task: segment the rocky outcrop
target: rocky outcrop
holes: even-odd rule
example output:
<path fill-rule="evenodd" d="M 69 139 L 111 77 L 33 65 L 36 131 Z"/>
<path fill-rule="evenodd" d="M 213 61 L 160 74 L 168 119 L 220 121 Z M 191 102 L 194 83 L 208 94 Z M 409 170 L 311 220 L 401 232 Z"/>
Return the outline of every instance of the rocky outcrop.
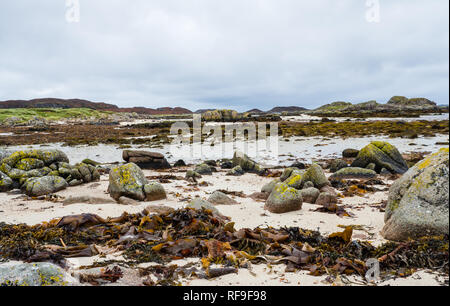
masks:
<path fill-rule="evenodd" d="M 393 240 L 406 240 L 409 238 L 416 238 L 428 235 L 449 235 L 449 148 L 444 148 L 439 151 L 429 156 L 414 166 L 392 185 L 389 191 L 389 196 L 385 214 L 385 225 L 381 233 L 386 239 Z"/>
<path fill-rule="evenodd" d="M 270 212 L 279 214 L 280 213 L 284 213 L 292 211 L 301 210 L 303 202 L 301 192 L 294 188 L 290 187 L 285 183 L 278 183 L 274 188 L 269 197 L 266 201 L 264 208 Z"/>
<path fill-rule="evenodd" d="M 411 98 L 409 99 L 403 96 L 393 96 L 387 103 L 387 105 L 398 108 L 403 109 L 410 109 L 415 111 L 419 110 L 426 111 L 438 111 L 438 107 L 436 103 L 425 98 Z"/>
<path fill-rule="evenodd" d="M 168 162 L 165 158 L 163 154 L 155 152 L 140 151 L 128 150 L 124 150 L 122 154 L 123 159 L 127 162 L 134 163 L 142 169 L 167 169 L 172 168 Z"/>
<path fill-rule="evenodd" d="M 388 170 L 392 173 L 396 173 L 403 174 L 408 170 L 408 166 L 400 153 L 396 147 L 386 142 L 380 141 L 374 141 L 362 149 L 360 151 L 358 155 L 351 165 L 353 167 L 366 168 L 370 163 L 374 163 L 376 166 L 376 172 L 380 173 L 381 169 L 384 168 Z"/>
<path fill-rule="evenodd" d="M 234 122 L 238 120 L 243 117 L 236 111 L 234 110 L 212 110 L 202 113 L 202 120 L 207 121 L 232 122 Z"/>
<path fill-rule="evenodd" d="M 29 195 L 34 196 L 55 192 L 60 190 L 68 185 L 75 186 L 80 184 L 98 180 L 101 177 L 97 167 L 82 163 L 74 165 L 69 165 L 67 155 L 60 150 L 46 149 L 34 150 L 17 151 L 8 155 L 2 159 L 0 167 L 1 176 L 0 189 L 6 191 L 15 188 L 20 188 Z"/>

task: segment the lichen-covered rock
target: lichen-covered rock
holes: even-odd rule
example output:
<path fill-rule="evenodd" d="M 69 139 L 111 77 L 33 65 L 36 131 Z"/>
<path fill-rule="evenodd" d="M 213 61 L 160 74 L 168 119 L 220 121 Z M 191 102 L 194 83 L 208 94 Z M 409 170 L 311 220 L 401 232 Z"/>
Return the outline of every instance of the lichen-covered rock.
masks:
<path fill-rule="evenodd" d="M 304 180 L 305 172 L 300 170 L 293 170 L 290 177 L 284 181 L 288 186 L 299 190 L 303 188 L 303 184 Z"/>
<path fill-rule="evenodd" d="M 294 188 L 290 187 L 285 183 L 278 183 L 273 190 L 269 197 L 266 201 L 264 208 L 269 211 L 273 213 L 284 213 L 292 211 L 301 210 L 303 201 L 300 191 Z"/>
<path fill-rule="evenodd" d="M 273 190 L 277 184 L 281 182 L 279 179 L 276 179 L 266 184 L 262 187 L 261 192 L 265 193 L 269 193 L 270 194 Z"/>
<path fill-rule="evenodd" d="M 396 147 L 386 142 L 378 141 L 374 141 L 362 149 L 360 151 L 358 155 L 350 167 L 357 167 L 364 168 L 371 163 L 374 163 L 376 166 L 376 171 L 379 173 L 383 167 L 388 170 L 392 173 L 396 173 L 403 174 L 408 170 L 408 166 L 400 153 Z"/>
<path fill-rule="evenodd" d="M 343 157 L 346 158 L 353 158 L 357 157 L 357 156 L 359 152 L 359 150 L 348 148 L 350 149 L 345 149 L 342 153 Z"/>
<path fill-rule="evenodd" d="M 265 170 L 262 166 L 252 160 L 246 155 L 241 152 L 237 151 L 234 153 L 233 160 L 233 167 L 240 166 L 244 171 L 253 173 L 262 174 Z"/>
<path fill-rule="evenodd" d="M 203 200 L 199 198 L 195 198 L 185 207 L 190 208 L 198 210 L 205 209 L 210 210 L 215 213 L 219 213 L 218 209 L 211 203 L 209 201 Z"/>
<path fill-rule="evenodd" d="M 148 182 L 150 183 L 144 185 L 144 190 L 145 196 L 147 201 L 155 201 L 165 199 L 167 198 L 166 192 L 164 188 L 161 183 L 155 182 Z"/>
<path fill-rule="evenodd" d="M 23 159 L 29 158 L 38 159 L 45 163 L 44 164 L 48 166 L 55 162 L 69 162 L 67 155 L 63 152 L 59 150 L 53 149 L 36 149 L 32 150 L 17 151 L 13 153 L 8 157 L 2 160 L 2 162 L 14 168 L 19 161 Z"/>
<path fill-rule="evenodd" d="M 449 234 L 449 148 L 444 148 L 439 151 L 429 156 L 414 166 L 399 179 L 393 183 L 390 189 L 388 201 L 385 214 L 385 225 L 381 233 L 386 239 L 399 241 L 429 235 Z"/>
<path fill-rule="evenodd" d="M 41 177 L 35 177 L 27 179 L 21 188 L 25 194 L 32 197 L 50 194 L 61 190 L 65 189 L 68 185 L 64 178 L 57 176 L 45 176 Z"/>
<path fill-rule="evenodd" d="M 58 171 L 59 175 L 65 178 L 71 175 L 72 171 L 72 169 L 64 168 L 65 167 L 60 167 L 60 168 L 56 170 Z M 55 169 L 54 171 L 56 171 Z"/>
<path fill-rule="evenodd" d="M 0 164 L 4 163 L 3 162 L 3 158 L 4 159 L 8 157 L 13 153 L 8 150 L 0 149 Z"/>
<path fill-rule="evenodd" d="M 0 286 L 71 286 L 80 284 L 76 280 L 60 267 L 54 264 L 45 262 L 33 263 L 11 262 L 8 262 L 0 264 Z"/>
<path fill-rule="evenodd" d="M 348 165 L 344 160 L 340 159 L 336 159 L 331 162 L 330 167 L 329 169 L 331 173 L 334 173 L 343 168 L 349 167 L 348 166 Z"/>
<path fill-rule="evenodd" d="M 52 171 L 49 167 L 42 167 L 44 168 L 29 170 L 31 171 L 26 171 L 23 173 L 22 174 L 20 178 L 23 179 L 23 178 L 40 177 L 48 175 L 50 175 Z M 58 175 L 59 177 L 59 172 Z"/>
<path fill-rule="evenodd" d="M 14 183 L 12 179 L 4 173 L 0 171 L 0 192 L 4 192 L 12 190 L 14 186 Z"/>
<path fill-rule="evenodd" d="M 109 181 L 108 192 L 110 193 L 111 197 L 117 200 L 122 196 L 124 196 L 141 201 L 145 200 L 144 185 L 148 183 L 148 182 L 144 174 L 140 168 L 136 164 L 132 163 L 130 163 L 112 168 L 109 174 Z"/>
<path fill-rule="evenodd" d="M 305 173 L 303 179 L 305 181 L 311 181 L 314 185 L 315 187 L 319 189 L 323 187 L 323 186 L 330 185 L 330 183 L 325 175 L 325 174 L 322 168 L 317 164 L 313 163 L 308 169 Z"/>
<path fill-rule="evenodd" d="M 197 165 L 196 166 L 194 170 L 194 171 L 202 175 L 212 175 L 212 170 L 210 166 L 204 163 L 201 164 Z"/>
<path fill-rule="evenodd" d="M 299 169 L 294 167 L 291 167 L 284 169 L 283 172 L 280 177 L 280 181 L 283 182 L 291 176 L 293 171 L 296 170 L 301 170 Z"/>
<path fill-rule="evenodd" d="M 41 160 L 34 158 L 24 158 L 17 162 L 17 163 L 15 166 L 15 168 L 22 170 L 27 171 L 34 169 L 40 168 L 44 167 L 44 162 Z"/>
<path fill-rule="evenodd" d="M 233 167 L 232 169 L 228 171 L 226 175 L 231 176 L 240 176 L 244 174 L 245 174 L 245 172 L 242 168 L 241 166 L 235 166 L 237 167 Z"/>
<path fill-rule="evenodd" d="M 341 169 L 330 176 L 330 179 L 368 179 L 373 178 L 377 176 L 377 173 L 373 170 L 363 168 L 355 167 L 347 167 L 342 169 Z"/>
<path fill-rule="evenodd" d="M 319 196 L 320 192 L 317 188 L 311 187 L 310 188 L 302 189 L 301 192 L 303 202 L 314 204 Z"/>
<path fill-rule="evenodd" d="M 229 197 L 225 194 L 222 192 L 218 191 L 214 191 L 210 196 L 208 199 L 208 203 L 209 202 L 216 205 L 232 205 L 237 204 L 237 202 Z"/>

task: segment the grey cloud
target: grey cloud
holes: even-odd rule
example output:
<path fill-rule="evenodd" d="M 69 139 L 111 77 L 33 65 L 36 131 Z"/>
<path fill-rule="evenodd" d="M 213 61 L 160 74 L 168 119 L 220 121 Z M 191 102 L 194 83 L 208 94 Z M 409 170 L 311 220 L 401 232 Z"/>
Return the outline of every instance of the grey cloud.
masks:
<path fill-rule="evenodd" d="M 353 0 L 334 1 L 330 0 L 311 1 L 285 0 L 212 1 L 208 0 L 98 0 L 94 1 L 80 0 L 81 18 L 79 23 L 66 23 L 64 1 L 47 0 L 37 1 L 14 0 L 0 3 L 0 100 L 44 97 L 79 98 L 114 103 L 121 106 L 183 106 L 191 109 L 217 107 L 224 107 L 242 110 L 253 108 L 268 109 L 276 105 L 297 105 L 311 108 L 337 100 L 360 102 L 372 99 L 385 103 L 391 95 L 425 96 L 441 104 L 447 104 L 449 99 L 448 79 L 449 21 L 447 0 L 398 0 L 394 1 L 380 0 L 381 23 L 367 23 L 365 1 Z"/>

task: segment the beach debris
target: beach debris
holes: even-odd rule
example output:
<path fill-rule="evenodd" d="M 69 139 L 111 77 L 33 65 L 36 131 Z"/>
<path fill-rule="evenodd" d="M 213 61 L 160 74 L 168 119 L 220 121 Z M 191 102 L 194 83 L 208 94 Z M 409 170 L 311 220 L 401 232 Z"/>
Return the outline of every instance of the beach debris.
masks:
<path fill-rule="evenodd" d="M 228 219 L 207 209 L 195 209 L 185 208 L 149 216 L 147 212 L 135 214 L 124 214 L 116 218 L 103 219 L 96 215 L 88 214 L 69 216 L 33 226 L 0 223 L 0 254 L 3 259 L 28 261 L 33 260 L 64 262 L 64 258 L 75 256 L 92 256 L 109 252 L 122 252 L 124 263 L 132 264 L 149 262 L 160 263 L 159 267 L 151 267 L 141 270 L 144 277 L 152 274 L 161 276 L 156 280 L 147 279 L 149 285 L 172 285 L 179 284 L 178 276 L 211 278 L 229 273 L 236 273 L 237 269 L 249 267 L 248 262 L 255 264 L 263 262 L 271 265 L 290 262 L 291 268 L 309 271 L 310 275 L 339 274 L 353 274 L 364 276 L 368 268 L 365 263 L 368 258 L 379 258 L 382 277 L 392 277 L 392 273 L 401 277 L 409 275 L 417 269 L 427 268 L 448 274 L 448 235 L 423 237 L 406 243 L 388 242 L 376 247 L 366 241 L 352 239 L 353 227 L 348 225 L 344 231 L 322 236 L 319 232 L 296 227 L 241 229 L 236 231 Z M 203 268 L 199 271 L 192 268 L 163 265 L 173 260 L 184 258 L 198 258 Z M 110 281 L 120 276 L 119 270 L 105 273 L 104 277 Z"/>

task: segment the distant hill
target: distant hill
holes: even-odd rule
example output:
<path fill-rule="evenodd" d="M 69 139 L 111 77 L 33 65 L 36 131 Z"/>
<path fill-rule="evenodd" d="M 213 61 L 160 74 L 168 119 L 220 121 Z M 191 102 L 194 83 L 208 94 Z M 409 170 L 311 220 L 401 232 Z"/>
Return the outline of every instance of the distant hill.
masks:
<path fill-rule="evenodd" d="M 98 110 L 105 110 L 107 109 L 114 110 L 118 109 L 118 106 L 101 102 L 93 102 L 85 100 L 79 99 L 68 99 L 46 98 L 41 99 L 25 100 L 16 100 L 0 101 L 0 109 L 19 108 L 88 108 Z"/>
<path fill-rule="evenodd" d="M 264 113 L 262 110 L 258 109 L 255 108 L 255 109 L 248 110 L 247 113 Z"/>
<path fill-rule="evenodd" d="M 155 109 L 143 107 L 121 108 L 115 105 L 101 102 L 92 102 L 87 100 L 75 99 L 41 98 L 43 99 L 23 100 L 16 100 L 0 101 L 0 109 L 25 108 L 61 108 L 65 109 L 76 108 L 86 108 L 103 111 L 124 112 L 133 112 L 141 114 L 157 115 L 160 114 L 191 114 L 192 112 L 185 108 L 177 107 L 173 108 L 167 107 L 159 108 Z"/>
<path fill-rule="evenodd" d="M 294 106 L 290 106 L 286 107 L 275 107 L 267 112 L 270 113 L 274 113 L 291 112 L 297 112 L 306 111 L 307 109 L 302 107 Z"/>
<path fill-rule="evenodd" d="M 140 114 L 157 115 L 163 115 L 170 114 L 174 115 L 185 114 L 192 114 L 192 111 L 189 110 L 185 108 L 177 107 L 173 108 L 167 107 L 154 109 L 150 108 L 142 107 L 135 107 L 131 108 L 126 108 L 110 109 L 110 111 L 121 112 L 128 112 L 132 113 L 132 112 Z"/>

